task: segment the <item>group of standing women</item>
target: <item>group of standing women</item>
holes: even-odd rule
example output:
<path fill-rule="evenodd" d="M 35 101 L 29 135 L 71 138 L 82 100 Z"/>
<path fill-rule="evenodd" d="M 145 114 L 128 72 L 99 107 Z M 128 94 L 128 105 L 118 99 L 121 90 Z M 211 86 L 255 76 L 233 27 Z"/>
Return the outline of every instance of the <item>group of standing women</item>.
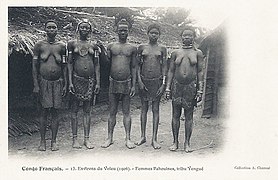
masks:
<path fill-rule="evenodd" d="M 160 25 L 152 24 L 148 27 L 147 32 L 149 39 L 149 43 L 137 47 L 127 42 L 129 30 L 129 24 L 124 18 L 117 23 L 118 42 L 109 43 L 105 50 L 105 54 L 110 65 L 109 88 L 109 100 L 108 139 L 100 146 L 106 148 L 113 144 L 113 133 L 116 122 L 116 117 L 118 110 L 118 104 L 122 100 L 123 121 L 126 135 L 125 140 L 125 144 L 127 148 L 131 149 L 141 145 L 146 142 L 146 130 L 147 114 L 150 100 L 152 104 L 153 122 L 153 133 L 151 143 L 154 149 L 160 149 L 161 147 L 157 140 L 157 136 L 159 123 L 159 107 L 161 96 L 166 92 L 166 98 L 172 98 L 172 120 L 173 144 L 168 148 L 172 151 L 177 150 L 179 143 L 178 138 L 179 132 L 181 111 L 184 109 L 185 121 L 185 134 L 184 151 L 191 152 L 190 139 L 192 131 L 193 117 L 193 109 L 197 102 L 201 101 L 203 89 L 203 53 L 194 46 L 195 30 L 191 27 L 186 27 L 181 35 L 183 46 L 171 53 L 169 71 L 167 65 L 167 50 L 165 46 L 158 44 L 158 39 L 161 33 Z M 77 114 L 80 102 L 82 100 L 83 115 L 84 139 L 83 144 L 86 148 L 90 149 L 94 148 L 90 140 L 91 102 L 95 94 L 98 94 L 100 90 L 100 57 L 101 49 L 98 44 L 93 43 L 89 37 L 93 27 L 88 21 L 83 21 L 78 24 L 77 29 L 79 37 L 77 39 L 69 41 L 67 45 L 55 39 L 58 29 L 57 24 L 54 20 L 50 20 L 45 23 L 45 29 L 47 38 L 36 43 L 34 48 L 33 67 L 34 93 L 38 93 L 42 108 L 42 115 L 40 121 L 40 129 L 41 139 L 39 147 L 40 151 L 46 151 L 46 142 L 45 137 L 46 131 L 47 117 L 51 114 L 51 128 L 52 132 L 51 145 L 51 150 L 55 151 L 59 149 L 56 140 L 59 122 L 57 110 L 61 108 L 62 104 L 62 98 L 69 91 L 71 95 L 71 108 L 72 148 L 81 148 L 77 135 L 78 123 Z M 130 138 L 131 127 L 130 104 L 130 100 L 135 94 L 135 90 L 136 80 L 138 83 L 140 96 L 142 105 L 141 110 L 141 137 L 139 141 L 135 143 Z"/>

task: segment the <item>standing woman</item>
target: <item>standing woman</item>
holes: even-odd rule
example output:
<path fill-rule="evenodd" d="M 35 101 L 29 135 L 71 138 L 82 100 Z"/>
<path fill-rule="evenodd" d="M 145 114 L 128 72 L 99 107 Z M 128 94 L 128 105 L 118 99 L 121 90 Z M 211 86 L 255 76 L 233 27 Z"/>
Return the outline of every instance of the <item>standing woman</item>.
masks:
<path fill-rule="evenodd" d="M 90 149 L 94 148 L 92 144 L 89 140 L 90 126 L 90 120 L 91 109 L 90 105 L 93 97 L 94 97 L 94 93 L 97 94 L 99 93 L 100 85 L 100 74 L 99 53 L 99 48 L 94 44 L 93 44 L 89 38 L 89 36 L 92 31 L 92 26 L 88 21 L 83 21 L 78 24 L 77 29 L 77 33 L 79 33 L 79 38 L 68 42 L 68 61 L 69 83 L 69 90 L 72 95 L 72 102 L 71 106 L 72 112 L 72 121 L 71 121 L 73 137 L 73 141 L 72 148 L 82 148 L 78 142 L 77 137 L 77 131 L 78 125 L 77 114 L 79 106 L 80 101 L 84 102 L 83 103 L 83 115 L 84 137 L 84 144 L 86 148 Z"/>
<path fill-rule="evenodd" d="M 179 140 L 178 142 L 180 123 L 180 118 L 183 108 L 185 119 L 185 137 L 184 148 L 185 152 L 191 152 L 190 140 L 193 128 L 193 114 L 194 106 L 202 99 L 203 87 L 203 55 L 202 51 L 194 47 L 195 31 L 194 27 L 186 26 L 182 32 L 181 37 L 183 45 L 182 47 L 172 52 L 170 60 L 170 65 L 168 73 L 167 85 L 165 90 L 166 94 L 166 98 L 170 98 L 170 94 L 172 97 L 172 122 L 173 144 L 168 148 L 172 151 L 176 151 L 179 147 Z"/>
<path fill-rule="evenodd" d="M 144 45 L 140 45 L 138 49 L 138 58 L 139 62 L 138 75 L 138 81 L 139 87 L 142 106 L 141 111 L 141 139 L 135 144 L 140 145 L 146 142 L 146 136 L 145 134 L 146 130 L 147 114 L 150 100 L 152 102 L 153 122 L 153 131 L 152 142 L 151 144 L 155 150 L 156 149 L 162 148 L 157 141 L 157 136 L 159 120 L 159 107 L 161 96 L 165 89 L 166 84 L 167 62 L 166 60 L 167 56 L 167 51 L 165 46 L 159 45 L 157 41 L 161 33 L 160 28 L 157 24 L 151 24 L 148 28 L 147 32 L 149 39 L 149 43 Z"/>
<path fill-rule="evenodd" d="M 62 41 L 57 41 L 56 37 L 58 30 L 57 23 L 53 20 L 48 20 L 45 24 L 45 31 L 47 35 L 47 38 L 36 43 L 34 49 L 34 53 L 32 66 L 33 80 L 34 84 L 34 88 L 33 92 L 39 96 L 40 101 L 42 108 L 42 115 L 40 119 L 40 132 L 41 138 L 40 145 L 38 149 L 40 151 L 46 151 L 46 141 L 45 137 L 46 133 L 47 119 L 48 116 L 52 117 L 51 122 L 51 130 L 52 134 L 51 141 L 51 150 L 56 151 L 59 149 L 56 140 L 58 129 L 59 122 L 58 119 L 58 109 L 61 109 L 62 105 L 62 96 L 64 96 L 66 92 L 67 83 L 66 72 L 65 59 L 66 51 L 66 46 Z"/>

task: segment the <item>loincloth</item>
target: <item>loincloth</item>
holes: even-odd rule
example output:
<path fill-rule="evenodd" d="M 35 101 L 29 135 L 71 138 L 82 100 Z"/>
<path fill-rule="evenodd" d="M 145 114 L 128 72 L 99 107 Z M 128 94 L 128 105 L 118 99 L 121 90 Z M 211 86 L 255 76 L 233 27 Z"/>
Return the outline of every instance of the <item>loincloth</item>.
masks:
<path fill-rule="evenodd" d="M 142 75 L 141 77 L 142 81 L 147 89 L 148 89 L 148 91 L 144 90 L 140 90 L 139 92 L 141 99 L 142 97 L 144 101 L 152 101 L 159 100 L 161 97 L 161 95 L 159 96 L 156 95 L 158 91 L 162 84 L 162 77 L 150 79 L 144 78 Z"/>
<path fill-rule="evenodd" d="M 128 79 L 123 81 L 118 81 L 114 79 L 111 77 L 109 77 L 110 82 L 109 87 L 109 93 L 120 94 L 128 94 L 130 93 L 131 85 L 131 78 Z"/>
<path fill-rule="evenodd" d="M 52 80 L 47 80 L 41 77 L 39 77 L 40 93 L 40 101 L 43 108 L 51 108 L 60 109 L 62 106 L 62 101 L 63 85 L 63 81 L 61 78 L 57 80 L 51 81 Z"/>
<path fill-rule="evenodd" d="M 174 104 L 181 105 L 183 108 L 188 109 L 192 108 L 195 106 L 196 102 L 195 98 L 197 91 L 196 85 L 196 81 L 195 80 L 190 83 L 186 85 L 178 83 L 174 77 L 172 85 L 172 100 Z"/>
<path fill-rule="evenodd" d="M 81 101 L 88 101 L 92 99 L 93 95 L 94 88 L 95 84 L 95 79 L 93 78 L 88 78 L 81 77 L 75 74 L 73 74 L 72 81 L 73 81 L 73 85 L 75 90 L 75 92 L 73 93 L 76 98 Z"/>

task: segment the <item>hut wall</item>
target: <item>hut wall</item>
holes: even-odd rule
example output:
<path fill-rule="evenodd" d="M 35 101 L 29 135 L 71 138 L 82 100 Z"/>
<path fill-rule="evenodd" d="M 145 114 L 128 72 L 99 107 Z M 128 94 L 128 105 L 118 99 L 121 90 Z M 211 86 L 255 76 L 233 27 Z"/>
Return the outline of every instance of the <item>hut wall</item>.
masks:
<path fill-rule="evenodd" d="M 225 53 L 226 53 L 225 38 L 225 34 L 223 29 L 218 30 L 213 33 L 205 39 L 203 41 L 200 46 L 201 51 L 202 50 L 206 57 L 205 78 L 206 83 L 205 84 L 205 89 L 203 107 L 203 112 L 202 117 L 209 117 L 212 115 L 216 115 L 218 112 L 218 100 L 219 92 L 218 94 L 219 88 L 220 86 L 224 86 L 226 83 L 226 75 L 227 73 Z"/>
<path fill-rule="evenodd" d="M 205 86 L 205 93 L 203 107 L 203 117 L 210 117 L 211 114 L 216 113 L 217 109 L 216 102 L 217 104 L 217 97 L 218 85 L 217 87 L 218 82 L 219 68 L 218 64 L 219 64 L 217 57 L 216 59 L 217 53 L 216 48 L 209 48 L 206 60 L 206 67 L 205 72 L 206 70 L 205 76 L 206 74 L 205 81 L 206 81 Z"/>
<path fill-rule="evenodd" d="M 31 62 L 32 56 L 30 55 L 24 55 L 20 53 L 16 52 L 12 53 L 8 60 L 8 104 L 9 108 L 18 108 L 22 107 L 26 108 L 27 107 L 34 108 L 34 103 L 28 100 L 32 98 L 33 85 L 32 74 L 32 60 Z"/>
<path fill-rule="evenodd" d="M 101 86 L 101 90 L 98 96 L 97 101 L 98 102 L 108 101 L 108 91 L 109 83 L 110 67 L 110 63 L 108 63 L 107 56 L 105 54 L 101 53 L 100 58 L 100 76 Z"/>

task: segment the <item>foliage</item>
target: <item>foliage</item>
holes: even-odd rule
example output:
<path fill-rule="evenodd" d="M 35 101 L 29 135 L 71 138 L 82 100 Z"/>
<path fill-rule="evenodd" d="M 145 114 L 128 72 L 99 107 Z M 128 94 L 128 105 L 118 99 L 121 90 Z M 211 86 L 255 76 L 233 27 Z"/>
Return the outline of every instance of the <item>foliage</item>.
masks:
<path fill-rule="evenodd" d="M 122 19 L 126 19 L 127 20 L 129 24 L 129 28 L 131 28 L 134 22 L 134 17 L 137 15 L 139 15 L 138 12 L 135 11 L 127 7 L 98 7 L 97 6 L 96 11 L 100 12 L 109 17 L 114 17 L 115 19 L 115 26 L 116 26 L 118 22 Z"/>
<path fill-rule="evenodd" d="M 193 21 L 189 18 L 190 12 L 190 10 L 187 10 L 183 8 L 171 7 L 167 8 L 157 8 L 155 12 L 155 13 L 157 16 L 158 20 L 166 22 L 173 25 L 178 25 L 182 23 L 184 23 L 188 24 L 192 22 Z"/>

